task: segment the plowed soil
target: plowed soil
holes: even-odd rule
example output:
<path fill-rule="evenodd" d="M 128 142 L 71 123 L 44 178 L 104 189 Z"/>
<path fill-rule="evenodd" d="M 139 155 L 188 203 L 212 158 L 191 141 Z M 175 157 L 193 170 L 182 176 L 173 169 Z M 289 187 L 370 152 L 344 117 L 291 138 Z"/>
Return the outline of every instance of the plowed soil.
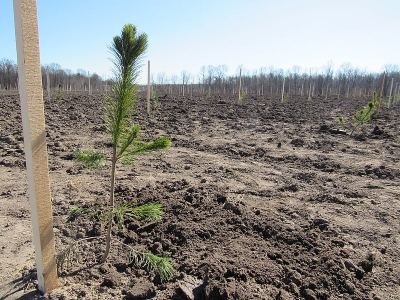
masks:
<path fill-rule="evenodd" d="M 159 95 L 160 106 L 147 115 L 143 98 L 138 104 L 133 120 L 141 125 L 143 137 L 169 136 L 173 145 L 167 152 L 139 157 L 133 166 L 117 165 L 116 199 L 119 204 L 133 199 L 139 203 L 154 201 L 162 203 L 165 213 L 161 222 L 139 223 L 131 218 L 125 221 L 126 231 L 114 227 L 111 253 L 105 264 L 97 264 L 104 250 L 105 225 L 86 214 L 70 217 L 69 213 L 72 206 L 102 211 L 108 202 L 110 165 L 100 170 L 88 170 L 74 163 L 74 149 L 95 148 L 109 156 L 111 147 L 102 118 L 103 95 L 64 94 L 62 99 L 46 103 L 45 107 L 56 251 L 60 253 L 79 239 L 83 239 L 74 249 L 70 262 L 65 261 L 59 280 L 60 288 L 43 297 L 37 291 L 28 194 L 24 165 L 24 152 L 19 95 L 2 93 L 0 101 L 0 299 L 375 299 L 400 299 L 400 109 L 398 105 L 388 109 L 383 106 L 362 131 L 351 136 L 335 131 L 338 126 L 337 117 L 342 116 L 348 120 L 369 101 L 371 97 L 341 98 L 316 96 L 310 102 L 304 97 L 291 97 L 282 103 L 279 98 L 246 96 L 240 106 L 235 99 L 220 95 L 193 98 Z M 165 284 L 151 272 L 134 267 L 128 260 L 130 249 L 167 256 L 174 259 L 177 276 Z"/>

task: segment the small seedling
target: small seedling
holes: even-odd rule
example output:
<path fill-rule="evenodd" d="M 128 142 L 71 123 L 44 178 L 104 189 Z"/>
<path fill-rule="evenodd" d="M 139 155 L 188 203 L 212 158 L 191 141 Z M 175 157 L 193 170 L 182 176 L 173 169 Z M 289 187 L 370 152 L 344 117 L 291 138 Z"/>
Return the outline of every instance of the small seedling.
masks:
<path fill-rule="evenodd" d="M 60 100 L 62 98 L 61 87 L 62 86 L 59 82 L 58 87 L 58 88 L 55 93 L 56 100 Z"/>
<path fill-rule="evenodd" d="M 357 130 L 365 125 L 370 119 L 372 114 L 375 110 L 377 107 L 378 103 L 376 91 L 375 93 L 374 91 L 373 100 L 368 103 L 364 108 L 357 112 L 353 118 L 354 122 L 353 129 L 350 135 L 351 135 Z"/>
<path fill-rule="evenodd" d="M 206 99 L 210 99 L 211 97 L 210 91 L 208 89 L 205 94 Z"/>
<path fill-rule="evenodd" d="M 345 131 L 347 128 L 347 126 L 343 117 L 341 115 L 338 119 L 339 122 Z"/>
<path fill-rule="evenodd" d="M 373 98 L 364 108 L 363 108 L 356 113 L 353 117 L 351 125 L 351 129 L 350 136 L 352 136 L 354 132 L 355 132 L 361 129 L 360 128 L 364 127 L 369 120 L 370 120 L 373 113 L 376 109 L 378 104 L 377 95 L 376 91 L 375 93 L 374 91 Z M 339 123 L 340 123 L 344 130 L 345 130 L 349 129 L 343 117 L 340 116 L 338 119 Z"/>
<path fill-rule="evenodd" d="M 152 94 L 152 98 L 154 102 L 154 106 L 157 110 L 159 107 L 159 101 L 158 99 L 156 87 L 153 87 Z"/>
<path fill-rule="evenodd" d="M 240 93 L 240 101 L 242 101 L 242 100 L 246 94 L 246 93 L 247 92 L 242 90 Z"/>
<path fill-rule="evenodd" d="M 116 80 L 112 88 L 110 96 L 106 95 L 105 117 L 104 118 L 111 141 L 112 148 L 111 161 L 110 199 L 108 207 L 100 218 L 107 223 L 107 231 L 105 239 L 106 249 L 100 262 L 105 262 L 109 254 L 111 245 L 111 236 L 113 225 L 117 224 L 119 228 L 124 228 L 124 221 L 126 217 L 132 217 L 140 220 L 149 218 L 160 219 L 162 215 L 162 205 L 157 203 L 148 203 L 142 206 L 135 207 L 133 202 L 126 203 L 116 207 L 114 195 L 117 163 L 132 164 L 137 155 L 167 149 L 171 144 L 170 138 L 162 137 L 152 141 L 144 141 L 139 137 L 140 128 L 139 124 L 132 124 L 130 120 L 134 110 L 136 101 L 138 100 L 136 80 L 139 72 L 140 58 L 147 48 L 147 35 L 143 33 L 137 36 L 136 26 L 127 23 L 123 28 L 120 36 L 114 36 L 112 44 L 109 48 L 114 57 L 114 73 Z M 78 161 L 89 167 L 104 166 L 105 156 L 95 151 L 74 151 Z M 157 260 L 146 259 L 158 273 Z"/>

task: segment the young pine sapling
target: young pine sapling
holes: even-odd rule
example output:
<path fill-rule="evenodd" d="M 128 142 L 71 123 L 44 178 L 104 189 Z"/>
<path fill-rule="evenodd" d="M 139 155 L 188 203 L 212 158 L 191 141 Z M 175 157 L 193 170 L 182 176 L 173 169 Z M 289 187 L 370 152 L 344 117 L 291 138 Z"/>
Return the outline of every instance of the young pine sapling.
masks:
<path fill-rule="evenodd" d="M 157 109 L 159 108 L 159 102 L 157 94 L 157 89 L 155 85 L 152 90 L 152 98 L 154 102 L 154 108 Z"/>
<path fill-rule="evenodd" d="M 356 113 L 353 117 L 353 121 L 351 125 L 351 129 L 350 136 L 352 136 L 354 132 L 358 130 L 362 127 L 366 125 L 366 123 L 370 120 L 373 113 L 376 110 L 378 102 L 377 98 L 377 94 L 378 93 L 374 92 L 373 97 L 373 99 L 363 108 Z M 342 116 L 341 115 L 338 119 L 339 123 L 340 123 L 344 130 L 348 130 L 348 126 Z"/>
<path fill-rule="evenodd" d="M 60 100 L 62 97 L 61 88 L 62 86 L 60 82 L 58 85 L 58 89 L 56 90 L 55 95 L 56 100 Z"/>
<path fill-rule="evenodd" d="M 211 98 L 211 94 L 209 90 L 208 89 L 205 93 L 205 95 L 206 99 L 210 99 Z"/>
<path fill-rule="evenodd" d="M 138 36 L 135 25 L 127 24 L 123 28 L 120 36 L 114 36 L 112 44 L 109 48 L 113 55 L 114 73 L 116 80 L 112 88 L 110 96 L 106 95 L 105 119 L 112 146 L 110 191 L 109 208 L 103 219 L 107 222 L 106 249 L 100 262 L 105 262 L 109 254 L 111 243 L 111 233 L 114 222 L 123 228 L 124 218 L 129 217 L 139 219 L 160 219 L 163 213 L 161 204 L 155 203 L 148 203 L 138 207 L 129 202 L 117 207 L 115 203 L 114 195 L 117 163 L 132 164 L 137 155 L 159 150 L 167 149 L 171 144 L 170 139 L 166 137 L 161 137 L 153 141 L 145 142 L 139 139 L 140 125 L 131 123 L 130 121 L 138 96 L 137 92 L 138 88 L 136 82 L 139 73 L 140 59 L 148 46 L 147 35 L 143 33 Z M 155 262 L 164 267 L 169 271 L 159 273 L 163 280 L 168 280 L 173 274 L 173 268 L 168 258 L 162 257 L 155 258 L 147 254 L 142 254 L 140 260 L 141 264 L 155 271 L 160 271 L 151 263 Z M 75 151 L 77 160 L 89 167 L 96 167 L 104 165 L 105 156 L 90 149 L 89 151 Z"/>

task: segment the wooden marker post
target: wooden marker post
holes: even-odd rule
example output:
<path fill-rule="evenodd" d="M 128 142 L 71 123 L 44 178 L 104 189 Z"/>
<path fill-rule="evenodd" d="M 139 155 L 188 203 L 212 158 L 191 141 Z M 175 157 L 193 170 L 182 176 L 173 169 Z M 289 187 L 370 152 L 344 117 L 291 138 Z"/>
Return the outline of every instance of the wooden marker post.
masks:
<path fill-rule="evenodd" d="M 379 97 L 378 102 L 377 114 L 379 114 L 380 108 L 382 97 L 383 92 L 383 88 L 385 80 L 386 72 L 383 72 L 381 82 Z"/>
<path fill-rule="evenodd" d="M 88 70 L 88 92 L 90 96 L 92 94 L 91 91 L 90 74 Z"/>
<path fill-rule="evenodd" d="M 151 87 L 150 82 L 150 59 L 148 62 L 148 77 L 147 94 L 147 113 L 150 113 L 150 91 Z"/>
<path fill-rule="evenodd" d="M 242 69 L 240 68 L 239 82 L 238 89 L 238 102 L 240 105 L 242 101 L 241 96 L 241 81 Z"/>
<path fill-rule="evenodd" d="M 390 92 L 388 102 L 388 109 L 390 107 L 390 103 L 392 94 L 393 84 L 394 78 L 392 78 L 391 83 Z"/>
<path fill-rule="evenodd" d="M 31 210 L 32 225 L 39 291 L 43 293 L 48 293 L 58 286 L 52 213 L 46 139 L 43 94 L 39 48 L 39 43 L 36 0 L 14 0 L 14 13 L 18 66 L 19 90 L 21 105 L 24 139 L 29 195 Z"/>
<path fill-rule="evenodd" d="M 49 68 L 48 66 L 46 69 L 46 74 L 47 88 L 48 100 L 49 104 L 51 102 L 51 98 L 50 83 Z"/>

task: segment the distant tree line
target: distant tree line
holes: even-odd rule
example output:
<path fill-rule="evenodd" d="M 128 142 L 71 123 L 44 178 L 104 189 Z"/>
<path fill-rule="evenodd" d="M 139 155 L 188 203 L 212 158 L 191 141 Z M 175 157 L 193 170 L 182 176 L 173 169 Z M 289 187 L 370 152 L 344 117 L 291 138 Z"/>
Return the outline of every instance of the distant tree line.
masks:
<path fill-rule="evenodd" d="M 89 87 L 89 76 L 90 78 L 91 91 L 105 91 L 107 86 L 108 86 L 112 83 L 112 79 L 103 80 L 100 76 L 95 73 L 90 74 L 86 71 L 82 69 L 79 69 L 75 72 L 69 69 L 62 69 L 60 65 L 55 63 L 53 63 L 46 66 L 42 66 L 41 69 L 43 88 L 47 88 L 47 72 L 49 73 L 50 89 L 57 89 L 60 83 L 63 91 L 88 91 Z M 18 83 L 18 68 L 17 64 L 10 60 L 4 58 L 0 60 L 0 90 L 13 90 L 17 89 Z"/>
<path fill-rule="evenodd" d="M 349 63 L 343 64 L 335 71 L 331 63 L 320 69 L 310 69 L 302 71 L 302 67 L 296 66 L 288 70 L 263 67 L 257 70 L 251 71 L 242 68 L 242 93 L 254 95 L 281 95 L 281 94 L 302 96 L 307 95 L 343 95 L 347 96 L 354 95 L 372 95 L 374 91 L 379 92 L 382 80 L 382 73 L 364 71 L 354 67 Z M 223 94 L 238 94 L 239 67 L 235 75 L 227 75 L 228 69 L 226 65 L 214 66 L 209 65 L 201 68 L 198 74 L 193 75 L 183 70 L 179 76 L 175 75 L 168 77 L 165 72 L 152 76 L 152 85 L 156 86 L 158 91 L 173 94 L 187 95 L 191 93 L 210 94 L 214 93 Z M 387 64 L 384 68 L 385 78 L 383 89 L 383 95 L 388 96 L 392 85 L 392 95 L 400 94 L 400 66 Z"/>
<path fill-rule="evenodd" d="M 202 66 L 198 74 L 191 74 L 184 69 L 180 75 L 173 75 L 169 76 L 164 72 L 151 76 L 151 83 L 156 92 L 178 95 L 210 95 L 215 93 L 233 95 L 238 93 L 239 69 L 242 69 L 242 90 L 243 94 L 260 95 L 281 95 L 281 94 L 298 96 L 311 95 L 343 95 L 347 96 L 354 95 L 371 95 L 375 91 L 380 91 L 382 73 L 368 72 L 355 67 L 348 63 L 343 64 L 337 69 L 333 69 L 332 62 L 319 69 L 303 69 L 299 66 L 295 66 L 289 70 L 277 69 L 273 67 L 262 67 L 257 70 L 250 71 L 242 67 L 238 67 L 235 75 L 228 75 L 228 69 L 227 65 L 211 66 Z M 105 92 L 113 82 L 112 77 L 105 80 L 95 73 L 89 74 L 84 69 L 79 69 L 75 72 L 69 69 L 62 69 L 60 65 L 54 63 L 42 67 L 42 77 L 43 87 L 47 88 L 47 72 L 49 73 L 50 89 L 57 89 L 60 83 L 63 91 L 88 91 L 90 81 L 91 91 Z M 17 89 L 18 75 L 17 66 L 13 61 L 2 58 L 0 62 L 0 90 L 9 89 Z M 400 66 L 389 64 L 384 66 L 385 78 L 383 89 L 383 95 L 388 96 L 392 88 L 392 96 L 400 94 Z"/>

